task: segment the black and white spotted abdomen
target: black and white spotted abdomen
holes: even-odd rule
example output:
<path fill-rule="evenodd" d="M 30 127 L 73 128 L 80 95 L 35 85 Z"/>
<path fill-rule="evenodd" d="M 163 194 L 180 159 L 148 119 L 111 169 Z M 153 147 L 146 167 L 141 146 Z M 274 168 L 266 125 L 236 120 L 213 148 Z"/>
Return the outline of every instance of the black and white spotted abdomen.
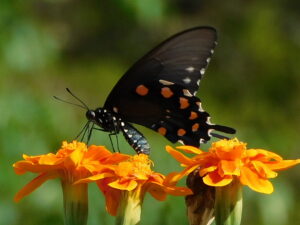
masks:
<path fill-rule="evenodd" d="M 120 124 L 120 128 L 126 140 L 133 148 L 138 154 L 150 154 L 150 146 L 147 141 L 145 137 L 136 129 L 130 124 L 126 122 L 121 121 Z"/>

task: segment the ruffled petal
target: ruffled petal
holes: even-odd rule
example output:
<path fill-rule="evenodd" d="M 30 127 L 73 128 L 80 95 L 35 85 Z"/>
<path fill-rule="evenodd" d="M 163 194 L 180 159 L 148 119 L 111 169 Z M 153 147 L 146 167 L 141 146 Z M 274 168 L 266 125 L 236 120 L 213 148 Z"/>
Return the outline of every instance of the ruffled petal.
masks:
<path fill-rule="evenodd" d="M 111 187 L 116 189 L 123 190 L 131 191 L 137 187 L 138 185 L 138 183 L 134 180 L 129 180 L 120 182 L 120 180 L 115 180 L 117 181 L 114 181 L 108 184 Z"/>
<path fill-rule="evenodd" d="M 148 185 L 147 190 L 152 196 L 153 197 L 158 200 L 160 201 L 164 201 L 166 198 L 167 194 L 164 188 L 161 184 L 157 183 L 152 183 Z"/>
<path fill-rule="evenodd" d="M 104 161 L 103 162 L 103 163 L 108 164 L 117 164 L 124 161 L 128 160 L 131 156 L 129 155 L 117 153 L 114 153 L 114 154 L 110 156 Z"/>
<path fill-rule="evenodd" d="M 247 167 L 243 167 L 241 171 L 240 182 L 244 185 L 245 185 L 249 186 L 252 190 L 263 193 L 268 194 L 270 194 L 274 191 L 272 183 L 266 179 L 261 178 L 259 175 L 248 168 Z"/>
<path fill-rule="evenodd" d="M 225 160 L 220 160 L 219 165 L 219 173 L 221 176 L 228 175 L 234 175 L 239 176 L 240 174 L 240 164 L 241 164 L 240 160 L 229 161 Z"/>
<path fill-rule="evenodd" d="M 61 164 L 64 160 L 64 158 L 59 158 L 55 155 L 51 153 L 46 155 L 41 156 L 39 160 L 36 164 L 43 165 L 49 165 L 49 166 Z"/>
<path fill-rule="evenodd" d="M 76 149 L 69 155 L 70 156 L 66 158 L 64 162 L 64 166 L 69 169 L 77 167 L 81 162 L 85 153 L 84 151 L 81 151 L 81 149 Z"/>
<path fill-rule="evenodd" d="M 238 139 L 232 139 L 230 140 L 222 140 L 213 143 L 211 148 L 209 150 L 211 153 L 215 152 L 218 158 L 226 160 L 234 160 L 240 158 L 246 149 L 246 144 L 237 140 Z"/>
<path fill-rule="evenodd" d="M 88 158 L 90 160 L 98 160 L 102 162 L 102 160 L 105 160 L 113 154 L 103 146 L 100 146 L 92 145 L 90 146 L 89 146 L 88 150 L 85 154 L 85 158 Z"/>
<path fill-rule="evenodd" d="M 211 165 L 213 166 L 210 166 L 202 168 L 200 167 L 199 175 L 202 177 L 206 175 L 206 174 L 214 171 L 218 169 L 219 168 L 215 165 Z"/>
<path fill-rule="evenodd" d="M 210 173 L 203 177 L 203 181 L 206 185 L 213 186 L 224 186 L 232 182 L 233 178 L 232 176 L 228 175 L 221 177 L 218 172 L 219 171 L 215 171 Z"/>
<path fill-rule="evenodd" d="M 128 177 L 126 176 L 130 175 L 134 168 L 132 164 L 133 163 L 127 162 L 122 162 L 118 164 L 118 167 L 116 167 L 115 172 L 118 176 L 123 177 Z"/>
<path fill-rule="evenodd" d="M 265 178 L 273 178 L 277 177 L 277 173 L 273 171 L 265 164 L 259 161 L 252 161 L 251 163 L 256 171 L 259 175 L 260 177 Z"/>
<path fill-rule="evenodd" d="M 281 156 L 273 152 L 262 149 L 248 149 L 247 152 L 248 157 L 252 160 L 268 161 L 272 159 L 276 161 L 280 161 L 283 160 Z"/>
<path fill-rule="evenodd" d="M 103 193 L 105 197 L 106 203 L 106 209 L 110 215 L 115 216 L 117 215 L 118 207 L 119 209 L 120 200 L 122 195 L 122 191 L 118 189 L 113 188 L 108 185 L 111 181 L 110 178 L 105 178 L 105 179 L 98 181 L 97 184 L 99 188 Z"/>

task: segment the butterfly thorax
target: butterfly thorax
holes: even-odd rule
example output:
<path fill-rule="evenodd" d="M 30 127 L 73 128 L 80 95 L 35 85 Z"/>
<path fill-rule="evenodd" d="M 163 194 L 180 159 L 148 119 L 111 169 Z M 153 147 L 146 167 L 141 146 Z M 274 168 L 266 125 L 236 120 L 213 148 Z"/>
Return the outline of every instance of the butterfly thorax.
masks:
<path fill-rule="evenodd" d="M 86 118 L 91 122 L 97 125 L 103 129 L 104 131 L 111 132 L 119 132 L 119 124 L 121 120 L 122 119 L 117 118 L 114 114 L 106 109 L 102 108 L 98 108 L 94 110 L 88 110 L 86 113 Z"/>

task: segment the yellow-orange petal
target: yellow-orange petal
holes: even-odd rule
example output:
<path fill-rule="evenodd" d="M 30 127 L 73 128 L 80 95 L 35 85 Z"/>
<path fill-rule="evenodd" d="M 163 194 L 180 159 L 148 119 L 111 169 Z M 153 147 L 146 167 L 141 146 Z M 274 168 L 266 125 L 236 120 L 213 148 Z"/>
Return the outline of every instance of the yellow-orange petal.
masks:
<path fill-rule="evenodd" d="M 218 172 L 219 171 L 215 171 L 210 173 L 203 177 L 203 181 L 206 185 L 220 187 L 218 186 L 223 186 L 227 185 L 232 182 L 233 178 L 232 176 L 228 175 L 221 177 Z"/>
<path fill-rule="evenodd" d="M 99 188 L 103 193 L 105 197 L 106 203 L 106 209 L 110 215 L 115 216 L 117 215 L 117 213 L 121 199 L 122 193 L 122 191 L 118 189 L 112 188 L 109 186 L 107 185 L 111 182 L 111 178 L 105 178 L 105 179 L 98 181 L 97 184 Z"/>
<path fill-rule="evenodd" d="M 207 167 L 202 168 L 204 167 L 200 168 L 199 173 L 200 176 L 202 177 L 207 174 L 207 173 L 212 172 L 218 169 L 218 167 L 214 165 Z"/>
<path fill-rule="evenodd" d="M 163 175 L 159 173 L 152 173 L 149 178 L 150 181 L 151 179 L 151 182 L 162 183 L 164 182 L 166 177 Z"/>
<path fill-rule="evenodd" d="M 42 173 L 54 170 L 56 170 L 62 166 L 58 165 L 45 165 L 33 164 L 32 162 L 23 160 L 18 162 L 17 162 L 14 164 L 13 165 L 15 172 L 20 175 L 25 173 L 27 172 L 38 173 Z"/>
<path fill-rule="evenodd" d="M 235 175 L 239 176 L 240 174 L 240 164 L 241 164 L 240 160 L 229 161 L 227 160 L 220 160 L 218 167 L 219 167 L 219 173 L 221 176 L 228 175 Z"/>
<path fill-rule="evenodd" d="M 165 183 L 166 184 L 169 186 L 173 186 L 174 185 L 183 177 L 188 175 L 200 166 L 197 164 L 186 168 L 182 171 L 178 173 L 176 172 L 171 173 L 166 176 Z"/>
<path fill-rule="evenodd" d="M 117 213 L 121 199 L 121 191 L 117 189 L 111 188 L 110 193 L 106 195 L 105 194 L 106 204 L 106 209 L 109 214 L 116 217 Z"/>
<path fill-rule="evenodd" d="M 238 141 L 235 137 L 235 139 L 227 140 L 222 140 L 212 143 L 212 147 L 208 150 L 211 152 L 215 152 L 218 157 L 218 158 L 226 160 L 234 160 L 238 158 L 241 158 L 241 156 L 246 149 L 246 144 L 242 142 Z"/>
<path fill-rule="evenodd" d="M 138 183 L 134 180 L 127 180 L 127 182 L 125 181 L 119 182 L 121 181 L 118 180 L 114 181 L 108 184 L 111 187 L 116 189 L 123 190 L 131 191 L 137 187 L 138 185 Z"/>
<path fill-rule="evenodd" d="M 106 178 L 115 176 L 111 173 L 99 173 L 101 174 L 97 174 L 86 178 L 80 179 L 78 181 L 74 182 L 74 184 L 85 183 L 87 183 L 100 180 Z"/>
<path fill-rule="evenodd" d="M 193 160 L 192 160 L 180 152 L 176 150 L 169 146 L 166 146 L 166 151 L 173 156 L 173 158 L 179 162 L 183 165 L 185 166 L 189 165 L 193 163 Z"/>
<path fill-rule="evenodd" d="M 246 185 L 253 190 L 259 192 L 267 194 L 270 194 L 274 191 L 272 183 L 266 179 L 261 178 L 259 175 L 248 168 L 247 167 L 243 167 L 241 170 L 240 182 L 244 185 Z"/>
<path fill-rule="evenodd" d="M 32 180 L 27 184 L 15 195 L 14 200 L 14 201 L 18 202 L 19 201 L 24 197 L 31 193 L 44 183 L 46 181 L 50 179 L 54 179 L 60 176 L 59 175 L 58 173 L 44 173 L 42 174 L 41 174 Z"/>
<path fill-rule="evenodd" d="M 175 148 L 185 151 L 187 153 L 200 154 L 204 152 L 198 148 L 197 148 L 193 146 L 190 146 L 187 145 L 183 146 L 178 146 Z"/>
<path fill-rule="evenodd" d="M 73 168 L 78 166 L 81 162 L 84 157 L 82 156 L 84 156 L 86 151 L 82 151 L 81 149 L 75 149 L 64 161 L 64 166 L 67 168 Z"/>
<path fill-rule="evenodd" d="M 127 176 L 131 173 L 134 168 L 133 164 L 130 162 L 123 162 L 119 163 L 115 170 L 115 172 L 118 176 L 122 177 L 126 177 Z"/>
<path fill-rule="evenodd" d="M 156 199 L 160 201 L 164 201 L 166 199 L 167 195 L 162 185 L 158 183 L 153 183 L 149 184 L 149 185 L 147 189 L 148 189 L 147 191 Z"/>
<path fill-rule="evenodd" d="M 298 160 L 283 160 L 278 162 L 274 162 L 266 163 L 266 164 L 271 170 L 278 171 L 284 170 L 294 166 L 300 163 L 300 159 L 296 159 Z"/>
<path fill-rule="evenodd" d="M 50 153 L 45 155 L 40 156 L 39 161 L 34 164 L 45 165 L 57 165 L 63 162 L 64 160 L 64 158 L 60 158 L 55 155 L 55 154 Z"/>
<path fill-rule="evenodd" d="M 162 201 L 166 199 L 167 193 L 172 195 L 175 196 L 184 196 L 189 195 L 193 193 L 189 188 L 183 187 L 165 186 L 167 185 L 155 182 L 151 182 L 148 187 L 148 190 L 151 195 L 156 199 L 160 201 Z"/>
<path fill-rule="evenodd" d="M 119 153 L 115 153 L 113 154 L 106 159 L 103 163 L 108 164 L 117 164 L 123 161 L 127 160 L 132 156 L 128 155 Z"/>
<path fill-rule="evenodd" d="M 258 161 L 252 161 L 251 163 L 258 174 L 263 178 L 273 178 L 277 177 L 277 173 L 271 170 L 267 165 L 262 162 Z"/>
<path fill-rule="evenodd" d="M 133 174 L 136 179 L 141 180 L 148 180 L 149 179 L 149 175 L 146 173 L 144 172 L 146 171 L 135 171 Z"/>
<path fill-rule="evenodd" d="M 166 192 L 175 196 L 184 196 L 193 194 L 192 190 L 188 188 L 184 187 L 167 187 L 169 186 L 165 187 L 167 186 L 163 187 L 165 188 Z"/>
<path fill-rule="evenodd" d="M 106 159 L 113 155 L 113 153 L 112 153 L 103 146 L 101 146 L 91 145 L 88 149 L 87 153 L 86 151 L 83 160 L 86 161 L 101 161 L 99 162 L 104 163 L 103 161 L 108 160 Z"/>
<path fill-rule="evenodd" d="M 283 160 L 281 156 L 273 152 L 262 149 L 248 149 L 246 153 L 248 154 L 246 155 L 252 159 L 250 160 L 258 160 L 269 161 L 271 159 L 278 161 L 279 161 Z"/>

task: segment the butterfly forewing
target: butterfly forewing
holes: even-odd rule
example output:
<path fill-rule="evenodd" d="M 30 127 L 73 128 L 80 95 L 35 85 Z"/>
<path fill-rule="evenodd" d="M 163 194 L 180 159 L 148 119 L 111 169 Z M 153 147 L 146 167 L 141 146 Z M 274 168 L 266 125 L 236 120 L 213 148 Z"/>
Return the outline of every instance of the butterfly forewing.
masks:
<path fill-rule="evenodd" d="M 211 27 L 198 27 L 184 31 L 173 36 L 163 42 L 147 54 L 133 65 L 118 82 L 110 94 L 105 104 L 108 107 L 120 97 L 123 93 L 126 94 L 130 92 L 129 88 L 133 88 L 134 85 L 143 81 L 158 79 L 170 80 L 175 83 L 180 84 L 191 91 L 193 93 L 198 90 L 199 86 L 197 83 L 204 73 L 216 44 L 217 38 L 216 30 Z"/>

